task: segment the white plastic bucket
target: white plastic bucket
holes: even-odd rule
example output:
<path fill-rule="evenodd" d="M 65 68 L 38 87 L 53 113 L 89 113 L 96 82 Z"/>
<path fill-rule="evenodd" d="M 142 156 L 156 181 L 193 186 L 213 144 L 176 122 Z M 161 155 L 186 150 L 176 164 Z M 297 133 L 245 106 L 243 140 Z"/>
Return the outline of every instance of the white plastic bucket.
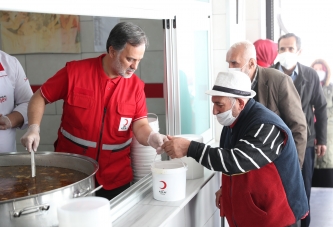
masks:
<path fill-rule="evenodd" d="M 110 202 L 106 198 L 90 196 L 91 197 L 85 197 L 75 198 L 68 201 L 64 203 L 64 204 L 57 208 L 57 215 L 59 223 L 59 227 L 71 227 L 75 226 L 86 227 L 96 226 L 101 227 L 112 227 L 111 213 L 110 208 Z"/>
<path fill-rule="evenodd" d="M 180 200 L 185 198 L 186 192 L 186 178 L 187 164 L 182 162 L 180 159 L 175 159 L 168 161 L 163 161 L 153 162 L 151 169 L 153 178 L 153 195 L 154 199 L 162 201 L 175 201 Z"/>

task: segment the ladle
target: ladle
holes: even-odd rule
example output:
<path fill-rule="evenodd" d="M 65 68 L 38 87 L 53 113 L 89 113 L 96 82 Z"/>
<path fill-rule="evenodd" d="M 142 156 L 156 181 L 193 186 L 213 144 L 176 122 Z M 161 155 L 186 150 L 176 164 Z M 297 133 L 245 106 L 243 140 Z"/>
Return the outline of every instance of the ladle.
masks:
<path fill-rule="evenodd" d="M 36 169 L 35 162 L 35 158 L 34 153 L 35 153 L 32 149 L 31 154 L 31 169 L 32 177 L 35 177 L 36 175 Z"/>

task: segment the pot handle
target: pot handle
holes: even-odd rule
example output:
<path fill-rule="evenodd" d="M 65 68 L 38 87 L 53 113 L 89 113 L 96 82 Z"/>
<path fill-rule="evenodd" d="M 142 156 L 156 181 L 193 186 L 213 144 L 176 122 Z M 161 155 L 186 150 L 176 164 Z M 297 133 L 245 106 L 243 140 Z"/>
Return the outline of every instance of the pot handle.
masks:
<path fill-rule="evenodd" d="M 100 186 L 90 191 L 88 190 L 90 190 L 89 188 L 86 192 L 80 193 L 82 192 L 76 192 L 73 194 L 73 198 L 85 197 L 91 194 L 92 194 L 97 191 L 103 187 L 103 185 L 100 185 Z"/>
<path fill-rule="evenodd" d="M 16 211 L 13 213 L 13 217 L 15 218 L 20 217 L 23 213 L 23 215 L 26 214 L 34 213 L 40 211 L 47 210 L 51 207 L 50 206 L 49 204 L 43 204 L 45 205 L 40 205 L 36 206 L 28 207 L 25 208 L 20 210 L 21 211 Z"/>

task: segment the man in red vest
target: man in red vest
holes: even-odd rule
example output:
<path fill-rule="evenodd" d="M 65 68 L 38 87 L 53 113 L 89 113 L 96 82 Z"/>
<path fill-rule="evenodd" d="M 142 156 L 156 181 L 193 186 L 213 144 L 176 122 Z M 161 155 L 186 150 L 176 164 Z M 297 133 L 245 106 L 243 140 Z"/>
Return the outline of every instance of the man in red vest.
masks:
<path fill-rule="evenodd" d="M 62 117 L 57 139 L 54 144 L 56 152 L 66 152 L 88 156 L 98 161 L 99 169 L 96 175 L 96 185 L 103 185 L 103 189 L 97 191 L 96 195 L 111 199 L 129 187 L 133 177 L 130 158 L 130 149 L 133 133 L 138 141 L 144 145 L 150 145 L 160 152 L 165 136 L 153 131 L 149 125 L 147 118 L 146 100 L 143 81 L 134 73 L 144 55 L 145 50 L 148 44 L 148 40 L 143 30 L 138 26 L 128 22 L 123 22 L 116 25 L 111 31 L 106 44 L 107 53 L 95 58 L 69 62 L 52 77 L 48 79 L 32 97 L 28 107 L 28 116 L 29 128 L 21 139 L 21 143 L 25 146 L 28 151 L 36 151 L 40 140 L 39 129 L 46 104 L 54 102 L 60 99 L 64 100 Z"/>

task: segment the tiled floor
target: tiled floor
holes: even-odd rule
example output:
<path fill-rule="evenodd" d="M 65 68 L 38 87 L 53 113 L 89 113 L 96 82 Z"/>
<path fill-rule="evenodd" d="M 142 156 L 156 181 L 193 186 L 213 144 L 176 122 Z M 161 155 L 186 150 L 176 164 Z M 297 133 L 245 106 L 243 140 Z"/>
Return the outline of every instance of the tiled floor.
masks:
<path fill-rule="evenodd" d="M 333 188 L 319 188 L 313 187 L 311 190 L 310 204 L 311 214 L 311 220 L 310 227 L 333 227 Z"/>

